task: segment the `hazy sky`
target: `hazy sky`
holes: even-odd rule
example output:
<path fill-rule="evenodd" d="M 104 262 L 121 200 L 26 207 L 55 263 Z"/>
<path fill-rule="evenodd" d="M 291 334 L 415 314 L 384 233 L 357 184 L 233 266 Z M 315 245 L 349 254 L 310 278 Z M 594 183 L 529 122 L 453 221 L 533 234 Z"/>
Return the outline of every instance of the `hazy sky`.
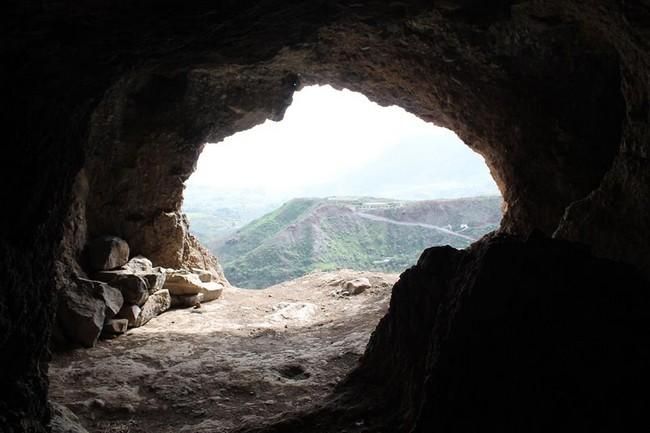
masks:
<path fill-rule="evenodd" d="M 470 150 L 453 132 L 427 123 L 397 107 L 381 107 L 360 94 L 348 91 L 338 91 L 328 86 L 312 86 L 295 93 L 292 105 L 287 109 L 283 122 L 268 121 L 249 130 L 238 133 L 221 142 L 207 145 L 199 160 L 196 171 L 187 182 L 188 189 L 203 187 L 232 193 L 238 191 L 261 192 L 275 198 L 290 198 L 300 196 L 354 195 L 369 195 L 408 199 L 437 198 L 499 193 L 481 156 Z"/>

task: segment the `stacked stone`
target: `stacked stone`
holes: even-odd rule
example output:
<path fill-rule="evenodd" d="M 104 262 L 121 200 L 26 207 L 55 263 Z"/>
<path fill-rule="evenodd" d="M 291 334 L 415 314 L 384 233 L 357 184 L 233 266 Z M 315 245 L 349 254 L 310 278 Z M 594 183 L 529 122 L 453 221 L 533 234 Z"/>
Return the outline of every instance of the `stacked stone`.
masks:
<path fill-rule="evenodd" d="M 172 307 L 190 307 L 219 298 L 223 289 L 223 284 L 213 281 L 218 277 L 207 271 L 199 269 L 187 270 L 178 270 L 155 267 L 147 257 L 137 256 L 129 259 L 130 251 L 127 242 L 117 237 L 107 236 L 96 239 L 87 245 L 86 251 L 89 274 L 93 279 L 75 277 L 60 297 L 58 319 L 67 338 L 86 347 L 92 347 L 100 337 L 111 338 L 124 333 L 130 328 L 142 326 L 155 317 Z"/>

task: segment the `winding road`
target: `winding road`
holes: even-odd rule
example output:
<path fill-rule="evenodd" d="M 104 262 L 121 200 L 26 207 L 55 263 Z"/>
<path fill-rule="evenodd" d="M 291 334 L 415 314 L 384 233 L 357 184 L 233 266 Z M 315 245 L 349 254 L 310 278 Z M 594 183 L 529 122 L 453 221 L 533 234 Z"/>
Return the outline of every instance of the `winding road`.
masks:
<path fill-rule="evenodd" d="M 424 223 L 412 222 L 407 222 L 399 221 L 375 215 L 361 212 L 356 212 L 355 210 L 355 214 L 363 218 L 375 221 L 385 222 L 387 223 L 405 226 L 417 226 L 439 231 L 443 233 L 461 238 L 467 240 L 472 241 L 476 241 L 476 239 L 450 230 L 442 227 Z"/>

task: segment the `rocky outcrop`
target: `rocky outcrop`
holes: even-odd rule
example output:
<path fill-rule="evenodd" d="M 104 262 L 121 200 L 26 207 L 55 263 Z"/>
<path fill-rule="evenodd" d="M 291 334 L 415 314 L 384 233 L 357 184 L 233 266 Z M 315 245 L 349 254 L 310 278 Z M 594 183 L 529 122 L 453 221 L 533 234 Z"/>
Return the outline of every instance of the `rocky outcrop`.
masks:
<path fill-rule="evenodd" d="M 594 258 L 584 246 L 538 237 L 523 241 L 502 235 L 478 243 L 468 250 L 460 251 L 447 247 L 432 248 L 422 253 L 417 265 L 404 273 L 394 288 L 389 312 L 373 334 L 360 368 L 350 381 L 359 384 L 382 384 L 381 406 L 393 413 L 394 431 L 428 432 L 433 431 L 458 432 L 478 431 L 487 426 L 500 426 L 509 431 L 544 431 L 560 425 L 574 431 L 590 426 L 592 430 L 630 429 L 646 415 L 636 396 L 650 385 L 650 377 L 643 366 L 650 362 L 650 352 L 645 341 L 645 324 L 650 306 L 650 283 L 632 267 Z"/>
<path fill-rule="evenodd" d="M 89 347 L 94 345 L 100 337 L 113 338 L 126 332 L 128 328 L 141 326 L 170 308 L 172 301 L 169 290 L 163 289 L 168 274 L 173 277 L 171 287 L 184 293 L 189 291 L 191 296 L 175 296 L 174 307 L 187 308 L 220 298 L 224 285 L 214 280 L 215 274 L 207 269 L 195 268 L 193 272 L 155 267 L 148 258 L 139 255 L 130 259 L 122 255 L 130 250 L 126 241 L 112 236 L 103 236 L 77 251 L 85 251 L 88 257 L 95 256 L 97 260 L 88 259 L 89 272 L 94 280 L 85 278 L 86 274 L 69 248 L 65 248 L 68 263 L 60 265 L 58 283 L 60 292 L 57 319 L 58 328 L 55 337 L 57 349 L 65 349 L 71 343 Z M 110 270 L 93 271 L 99 262 Z M 179 287 L 174 286 L 173 281 L 184 282 Z M 123 263 L 115 268 L 116 263 Z"/>

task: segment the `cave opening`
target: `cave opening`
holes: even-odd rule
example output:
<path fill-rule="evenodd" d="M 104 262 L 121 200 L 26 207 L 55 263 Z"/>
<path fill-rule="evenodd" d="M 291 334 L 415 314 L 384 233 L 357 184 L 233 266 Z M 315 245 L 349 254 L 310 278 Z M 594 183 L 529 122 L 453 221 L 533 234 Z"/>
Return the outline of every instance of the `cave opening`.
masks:
<path fill-rule="evenodd" d="M 269 287 L 317 271 L 353 270 L 398 273 L 415 264 L 421 251 L 430 246 L 443 245 L 464 248 L 500 226 L 502 202 L 499 190 L 483 158 L 464 144 L 453 132 L 424 121 L 396 106 L 382 107 L 359 93 L 325 86 L 307 86 L 293 94 L 293 101 L 280 121 L 269 121 L 226 138 L 221 143 L 208 143 L 198 159 L 197 169 L 186 183 L 182 210 L 188 217 L 189 229 L 219 260 L 228 281 L 236 287 L 257 289 Z"/>
<path fill-rule="evenodd" d="M 172 309 L 128 331 L 124 337 L 102 340 L 89 350 L 58 353 L 51 365 L 51 397 L 73 409 L 90 430 L 99 431 L 126 429 L 152 431 L 196 425 L 219 417 L 220 428 L 233 428 L 232 423 L 310 408 L 331 393 L 359 362 L 372 332 L 386 312 L 398 273 L 414 265 L 425 247 L 449 244 L 462 249 L 500 224 L 502 199 L 483 158 L 468 148 L 453 132 L 426 122 L 396 106 L 380 107 L 359 93 L 336 90 L 328 86 L 308 86 L 295 93 L 282 121 L 265 123 L 204 147 L 195 172 L 186 182 L 180 220 L 189 223 L 188 236 L 195 235 L 219 261 L 225 272 L 217 265 L 205 284 L 219 284 L 220 295 L 213 301 L 164 283 L 172 298 Z M 241 257 L 218 248 L 219 236 L 232 246 L 245 236 L 247 225 L 269 237 L 243 239 L 256 250 L 276 238 L 289 241 L 271 246 L 243 265 Z M 191 268 L 181 277 L 202 279 L 207 272 Z M 319 246 L 325 250 L 318 261 L 307 255 Z M 173 268 L 160 267 L 168 278 L 178 278 Z M 159 242 L 166 232 L 156 232 L 151 236 Z M 147 413 L 142 412 L 143 397 L 149 407 Z M 273 129 L 284 126 L 289 132 Z"/>

